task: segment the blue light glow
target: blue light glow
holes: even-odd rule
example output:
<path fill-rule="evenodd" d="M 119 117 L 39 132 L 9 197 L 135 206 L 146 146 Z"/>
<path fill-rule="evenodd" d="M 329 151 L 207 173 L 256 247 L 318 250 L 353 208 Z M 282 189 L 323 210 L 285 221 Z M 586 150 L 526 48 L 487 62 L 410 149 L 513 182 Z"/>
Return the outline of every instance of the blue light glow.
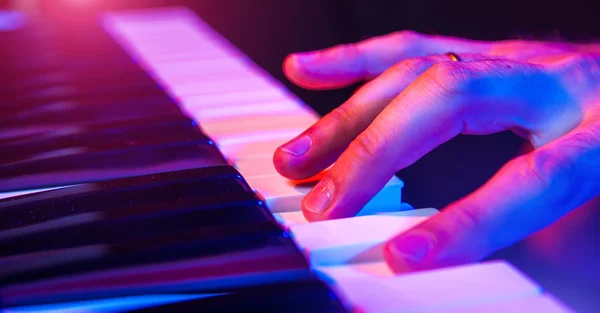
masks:
<path fill-rule="evenodd" d="M 174 294 L 162 295 L 148 295 L 96 300 L 81 301 L 65 303 L 60 303 L 17 307 L 6 309 L 5 313 L 34 313 L 49 313 L 60 312 L 64 313 L 79 312 L 122 312 L 130 310 L 144 308 L 178 302 L 215 296 L 220 294 Z"/>

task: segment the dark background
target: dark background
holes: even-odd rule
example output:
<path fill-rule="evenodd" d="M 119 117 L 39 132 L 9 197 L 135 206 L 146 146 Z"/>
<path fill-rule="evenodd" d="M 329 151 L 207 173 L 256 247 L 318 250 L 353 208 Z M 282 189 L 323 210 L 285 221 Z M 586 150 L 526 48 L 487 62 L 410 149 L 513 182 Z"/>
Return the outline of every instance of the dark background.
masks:
<path fill-rule="evenodd" d="M 85 0 L 57 1 L 45 1 L 45 9 L 76 16 L 86 16 L 87 11 L 173 5 L 186 5 L 193 9 L 207 22 L 320 113 L 324 114 L 343 102 L 357 86 L 331 91 L 309 91 L 290 84 L 282 74 L 281 65 L 285 55 L 294 52 L 325 48 L 336 44 L 352 42 L 398 30 L 407 29 L 428 33 L 460 36 L 474 39 L 495 40 L 514 38 L 584 41 L 600 38 L 599 4 L 597 0 L 544 1 L 538 0 L 475 1 L 391 0 L 252 0 L 171 0 L 124 1 L 110 0 Z M 600 253 L 595 244 L 600 233 L 600 205 L 596 201 L 571 213 L 554 225 L 490 257 L 507 259 L 567 304 L 581 312 L 600 312 Z M 404 201 L 416 207 L 442 207 L 479 187 L 505 162 L 519 153 L 525 143 L 510 132 L 487 136 L 460 136 L 442 146 L 398 174 L 407 183 L 403 193 Z"/>

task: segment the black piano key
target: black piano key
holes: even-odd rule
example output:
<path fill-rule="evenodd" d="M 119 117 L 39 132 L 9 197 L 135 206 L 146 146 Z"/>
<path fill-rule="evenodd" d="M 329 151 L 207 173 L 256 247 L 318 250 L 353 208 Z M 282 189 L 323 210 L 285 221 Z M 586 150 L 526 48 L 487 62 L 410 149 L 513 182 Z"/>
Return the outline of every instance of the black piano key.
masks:
<path fill-rule="evenodd" d="M 27 226 L 79 214 L 105 212 L 118 208 L 185 199 L 187 198 L 222 194 L 226 195 L 236 193 L 251 192 L 251 189 L 236 169 L 228 165 L 176 171 L 97 182 L 82 185 L 0 200 L 0 230 Z"/>
<path fill-rule="evenodd" d="M 131 93 L 122 96 L 113 94 L 109 96 L 101 96 L 90 99 L 61 100 L 44 102 L 20 111 L 8 112 L 0 116 L 0 123 L 5 126 L 0 131 L 0 142 L 30 136 L 36 136 L 48 132 L 55 132 L 67 127 L 81 128 L 90 125 L 97 125 L 126 122 L 133 122 L 137 120 L 161 117 L 166 119 L 184 116 L 178 106 L 162 92 L 157 91 L 137 93 L 131 90 Z"/>
<path fill-rule="evenodd" d="M 148 79 L 143 79 L 138 77 L 129 79 L 120 77 L 116 72 L 112 83 L 104 83 L 100 81 L 96 81 L 48 85 L 41 88 L 26 90 L 12 94 L 10 93 L 0 94 L 0 107 L 2 112 L 11 113 L 21 112 L 26 109 L 51 102 L 63 102 L 80 99 L 100 97 L 103 95 L 127 95 L 131 93 L 142 93 L 150 89 L 160 89 L 155 82 Z"/>
<path fill-rule="evenodd" d="M 305 279 L 311 276 L 308 263 L 290 239 L 273 224 L 238 225 L 234 227 L 202 228 L 182 234 L 142 241 L 133 241 L 117 245 L 90 246 L 64 250 L 43 252 L 0 259 L 0 284 L 6 286 L 0 293 L 6 304 L 17 305 L 24 303 L 55 302 L 152 293 L 189 292 L 229 292 L 252 286 Z"/>
<path fill-rule="evenodd" d="M 104 92 L 116 91 L 120 89 L 157 85 L 150 76 L 135 64 L 128 60 L 106 60 L 105 64 L 92 64 L 86 63 L 79 65 L 64 66 L 59 63 L 33 69 L 17 69 L 10 65 L 3 68 L 3 75 L 0 79 L 0 106 L 13 105 L 38 100 L 44 96 L 66 96 L 78 92 L 92 95 Z"/>
<path fill-rule="evenodd" d="M 110 179 L 188 169 L 221 165 L 226 165 L 227 163 L 220 151 L 211 142 L 202 141 L 198 142 L 172 142 L 142 147 L 85 153 L 67 150 L 57 151 L 55 155 L 41 159 L 15 164 L 0 166 L 0 191 L 14 191 L 70 185 Z"/>
<path fill-rule="evenodd" d="M 39 160 L 44 155 L 52 155 L 54 151 L 73 149 L 81 150 L 85 153 L 123 149 L 139 146 L 148 146 L 166 143 L 189 142 L 210 142 L 209 138 L 203 134 L 191 119 L 180 121 L 167 121 L 159 123 L 142 125 L 135 127 L 116 128 L 97 133 L 86 132 L 81 134 L 77 133 L 52 140 L 39 141 L 32 143 L 2 145 L 3 155 L 0 156 L 0 165 L 9 165 L 26 163 L 32 160 Z"/>
<path fill-rule="evenodd" d="M 245 312 L 278 313 L 282 312 L 297 313 L 341 313 L 350 312 L 343 304 L 337 295 L 323 282 L 315 278 L 313 279 L 295 282 L 257 286 L 235 292 L 202 297 L 202 298 L 125 311 L 120 312 L 137 313 L 176 312 L 184 313 L 235 312 Z"/>
<path fill-rule="evenodd" d="M 193 122 L 189 121 L 185 123 L 165 123 L 124 130 L 117 129 L 111 134 L 106 133 L 102 136 L 90 136 L 81 140 L 77 134 L 66 138 L 61 141 L 54 140 L 38 146 L 19 146 L 12 149 L 8 147 L 2 150 L 7 152 L 0 159 L 0 167 L 25 165 L 54 158 L 55 155 L 66 155 L 84 158 L 88 155 L 96 153 L 104 153 L 110 151 L 125 151 L 138 148 L 144 148 L 164 145 L 179 144 L 209 145 L 213 142 L 197 128 Z"/>
<path fill-rule="evenodd" d="M 21 145 L 23 146 L 32 145 L 43 145 L 49 142 L 62 140 L 76 136 L 80 138 L 91 136 L 101 136 L 105 133 L 111 133 L 117 130 L 121 132 L 126 132 L 130 129 L 136 129 L 142 127 L 147 127 L 150 125 L 159 125 L 171 123 L 193 123 L 196 127 L 200 129 L 195 122 L 183 115 L 178 115 L 168 116 L 143 116 L 135 119 L 122 121 L 118 120 L 114 121 L 80 122 L 74 125 L 67 123 L 63 124 L 58 127 L 54 125 L 48 125 L 36 128 L 39 129 L 47 128 L 43 131 L 38 132 L 25 130 L 20 135 L 0 137 L 0 149 L 11 149 Z M 32 127 L 26 130 L 31 130 Z"/>
<path fill-rule="evenodd" d="M 61 103 L 70 102 L 91 104 L 104 103 L 108 105 L 125 101 L 139 99 L 149 99 L 160 98 L 165 99 L 165 102 L 172 102 L 171 98 L 156 84 L 147 84 L 138 88 L 117 87 L 111 92 L 98 92 L 89 94 L 73 92 L 73 90 L 69 90 L 68 87 L 64 88 L 60 86 L 57 88 L 52 87 L 44 90 L 33 90 L 29 93 L 40 92 L 41 95 L 29 96 L 38 98 L 30 101 L 17 101 L 17 99 L 9 99 L 0 106 L 0 110 L 6 114 L 17 114 L 30 111 L 39 107 L 43 107 L 52 103 Z"/>
<path fill-rule="evenodd" d="M 5 68 L 2 80 L 4 80 L 3 84 L 0 88 L 0 105 L 7 105 L 12 98 L 16 102 L 23 102 L 28 99 L 39 97 L 39 95 L 48 94 L 43 90 L 50 89 L 56 89 L 62 86 L 64 90 L 82 90 L 90 92 L 98 91 L 102 91 L 106 92 L 120 88 L 149 85 L 153 83 L 152 79 L 134 63 L 122 61 L 120 62 L 110 62 L 93 67 L 76 67 L 68 68 L 62 67 L 54 69 L 48 68 L 30 71 L 26 71 L 17 69 Z"/>
<path fill-rule="evenodd" d="M 53 49 L 47 46 L 43 46 L 36 49 L 44 50 L 39 53 L 29 55 L 26 53 L 8 55 L 4 55 L 0 63 L 9 75 L 0 78 L 3 83 L 7 83 L 9 86 L 17 81 L 26 80 L 33 77 L 50 73 L 76 73 L 83 74 L 97 72 L 99 73 L 110 72 L 118 73 L 122 71 L 129 72 L 137 70 L 141 70 L 136 62 L 131 59 L 126 53 L 122 52 L 117 54 L 113 53 L 102 54 L 99 50 L 92 55 L 68 56 L 64 55 L 63 51 Z M 26 48 L 22 48 L 21 51 L 26 51 Z"/>
<path fill-rule="evenodd" d="M 14 255 L 0 259 L 0 284 L 13 284 L 27 282 L 101 270 L 164 262 L 193 257 L 206 257 L 234 251 L 259 248 L 268 246 L 271 241 L 279 239 L 284 240 L 283 231 L 275 224 L 268 222 L 200 227 L 158 236 L 135 238 L 124 237 L 116 243 L 111 243 L 73 247 L 73 249 L 65 249 L 47 250 L 25 254 Z M 48 258 L 49 262 L 42 261 L 29 265 L 19 264 L 20 270 L 16 270 L 11 260 L 26 259 L 34 259 L 53 253 L 61 258 Z M 81 258 L 76 251 L 86 247 L 102 247 L 102 251 L 97 254 Z"/>
<path fill-rule="evenodd" d="M 225 225 L 238 225 L 270 222 L 277 224 L 262 201 L 252 192 L 240 192 L 190 197 L 150 203 L 117 207 L 107 209 L 84 222 L 73 225 L 65 225 L 58 229 L 49 229 L 45 231 L 40 227 L 29 227 L 21 228 L 11 232 L 0 232 L 0 256 L 7 256 L 47 250 L 54 250 L 82 246 L 101 244 L 113 244 L 121 242 L 125 238 L 129 240 L 171 234 L 197 228 L 207 228 Z M 25 232 L 31 229 L 35 231 Z"/>

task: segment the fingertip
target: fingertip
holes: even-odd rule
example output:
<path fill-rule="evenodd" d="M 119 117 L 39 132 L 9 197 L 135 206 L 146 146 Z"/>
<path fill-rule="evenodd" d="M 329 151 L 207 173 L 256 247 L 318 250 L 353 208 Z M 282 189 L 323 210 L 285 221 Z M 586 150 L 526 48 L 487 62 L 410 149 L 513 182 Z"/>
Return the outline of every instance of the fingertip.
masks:
<path fill-rule="evenodd" d="M 282 147 L 278 147 L 274 153 L 273 158 L 273 163 L 276 170 L 279 174 L 289 179 L 298 180 L 303 179 L 309 177 L 311 173 L 306 172 L 301 170 L 302 168 L 302 160 L 292 154 Z"/>
<path fill-rule="evenodd" d="M 273 160 L 275 168 L 281 175 L 287 178 L 296 180 L 303 179 L 316 175 L 321 169 L 315 167 L 311 162 L 311 157 L 310 152 L 313 147 L 313 138 L 306 132 L 278 147 L 275 151 L 273 156 Z"/>
<path fill-rule="evenodd" d="M 399 274 L 413 271 L 413 267 L 408 264 L 404 259 L 400 257 L 396 254 L 394 245 L 392 241 L 388 241 L 384 246 L 382 251 L 384 259 L 388 266 L 394 273 Z"/>
<path fill-rule="evenodd" d="M 283 64 L 283 71 L 286 76 L 287 77 L 291 80 L 294 80 L 295 76 L 296 75 L 294 75 L 298 67 L 297 57 L 293 54 L 290 54 L 285 57 Z"/>
<path fill-rule="evenodd" d="M 339 200 L 339 196 L 336 190 L 337 188 L 334 182 L 330 178 L 326 178 L 327 175 L 321 172 L 321 174 L 316 176 L 319 181 L 309 193 L 307 193 L 302 202 L 302 211 L 305 218 L 310 222 L 321 221 L 341 218 L 348 217 L 344 211 L 336 209 L 335 202 L 337 196 Z"/>
<path fill-rule="evenodd" d="M 435 256 L 436 240 L 429 232 L 416 228 L 398 236 L 387 242 L 384 247 L 383 255 L 389 267 L 396 273 L 400 273 L 411 272 L 428 269 L 432 269 L 441 265 L 429 261 L 437 259 Z"/>
<path fill-rule="evenodd" d="M 306 208 L 306 207 L 303 203 L 302 207 L 302 211 L 303 215 L 308 222 L 315 222 L 320 221 L 327 220 L 327 218 L 326 216 L 321 214 L 317 214 L 313 212 Z"/>
<path fill-rule="evenodd" d="M 312 51 L 311 52 L 295 53 L 286 56 L 283 63 L 283 72 L 288 79 L 295 84 L 304 88 L 314 90 L 323 90 L 344 87 L 351 84 L 366 78 L 362 70 L 355 65 L 356 60 L 345 58 L 332 58 L 329 51 Z"/>
<path fill-rule="evenodd" d="M 310 222 L 320 221 L 328 219 L 326 212 L 331 202 L 335 188 L 335 186 L 328 185 L 330 183 L 325 183 L 321 180 L 305 195 L 302 201 L 302 211 L 305 218 Z M 317 199 L 320 197 L 326 197 L 323 199 Z M 319 202 L 321 203 L 314 203 Z"/>
<path fill-rule="evenodd" d="M 285 75 L 290 81 L 299 86 L 309 89 L 321 89 L 321 82 L 312 75 L 310 67 L 311 67 L 311 63 L 316 57 L 310 57 L 311 53 L 295 53 L 289 55 L 284 59 L 283 66 L 283 71 Z"/>

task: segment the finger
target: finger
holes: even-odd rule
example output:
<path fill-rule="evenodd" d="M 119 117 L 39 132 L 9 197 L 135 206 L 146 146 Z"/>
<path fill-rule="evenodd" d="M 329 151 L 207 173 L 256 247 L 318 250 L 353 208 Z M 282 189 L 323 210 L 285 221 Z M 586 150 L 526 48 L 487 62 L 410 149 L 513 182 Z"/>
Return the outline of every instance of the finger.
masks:
<path fill-rule="evenodd" d="M 353 139 L 364 130 L 389 103 L 416 78 L 437 62 L 450 60 L 448 56 L 441 55 L 427 57 L 407 59 L 394 65 L 380 76 L 362 87 L 346 102 L 325 116 L 297 137 L 276 150 L 274 157 L 274 163 L 276 168 L 282 175 L 292 179 L 303 179 L 315 175 L 332 164 L 348 146 Z"/>
<path fill-rule="evenodd" d="M 382 188 L 395 172 L 413 163 L 427 153 L 460 133 L 471 134 L 487 134 L 519 127 L 530 130 L 533 118 L 529 112 L 533 105 L 540 106 L 558 97 L 550 92 L 560 89 L 555 80 L 541 72 L 538 66 L 508 61 L 444 62 L 435 64 L 398 95 L 360 135 L 356 137 L 316 187 L 303 200 L 303 213 L 309 221 L 354 216 Z M 530 93 L 534 87 L 547 92 L 531 97 Z"/>
<path fill-rule="evenodd" d="M 300 86 L 311 89 L 326 89 L 342 87 L 357 82 L 376 77 L 390 67 L 404 59 L 445 53 L 449 51 L 457 53 L 482 53 L 489 49 L 490 43 L 450 37 L 426 35 L 410 31 L 402 31 L 369 39 L 358 43 L 341 45 L 326 49 L 312 52 L 292 54 L 285 59 L 283 68 L 286 75 L 291 81 Z"/>
<path fill-rule="evenodd" d="M 600 181 L 597 177 L 600 166 L 600 127 L 581 126 L 564 136 L 533 152 L 515 159 L 502 168 L 494 177 L 481 188 L 465 198 L 450 205 L 439 214 L 391 240 L 386 246 L 384 255 L 391 268 L 397 272 L 424 270 L 479 261 L 494 252 L 508 246 L 549 225 L 573 209 L 579 207 L 599 194 Z"/>

